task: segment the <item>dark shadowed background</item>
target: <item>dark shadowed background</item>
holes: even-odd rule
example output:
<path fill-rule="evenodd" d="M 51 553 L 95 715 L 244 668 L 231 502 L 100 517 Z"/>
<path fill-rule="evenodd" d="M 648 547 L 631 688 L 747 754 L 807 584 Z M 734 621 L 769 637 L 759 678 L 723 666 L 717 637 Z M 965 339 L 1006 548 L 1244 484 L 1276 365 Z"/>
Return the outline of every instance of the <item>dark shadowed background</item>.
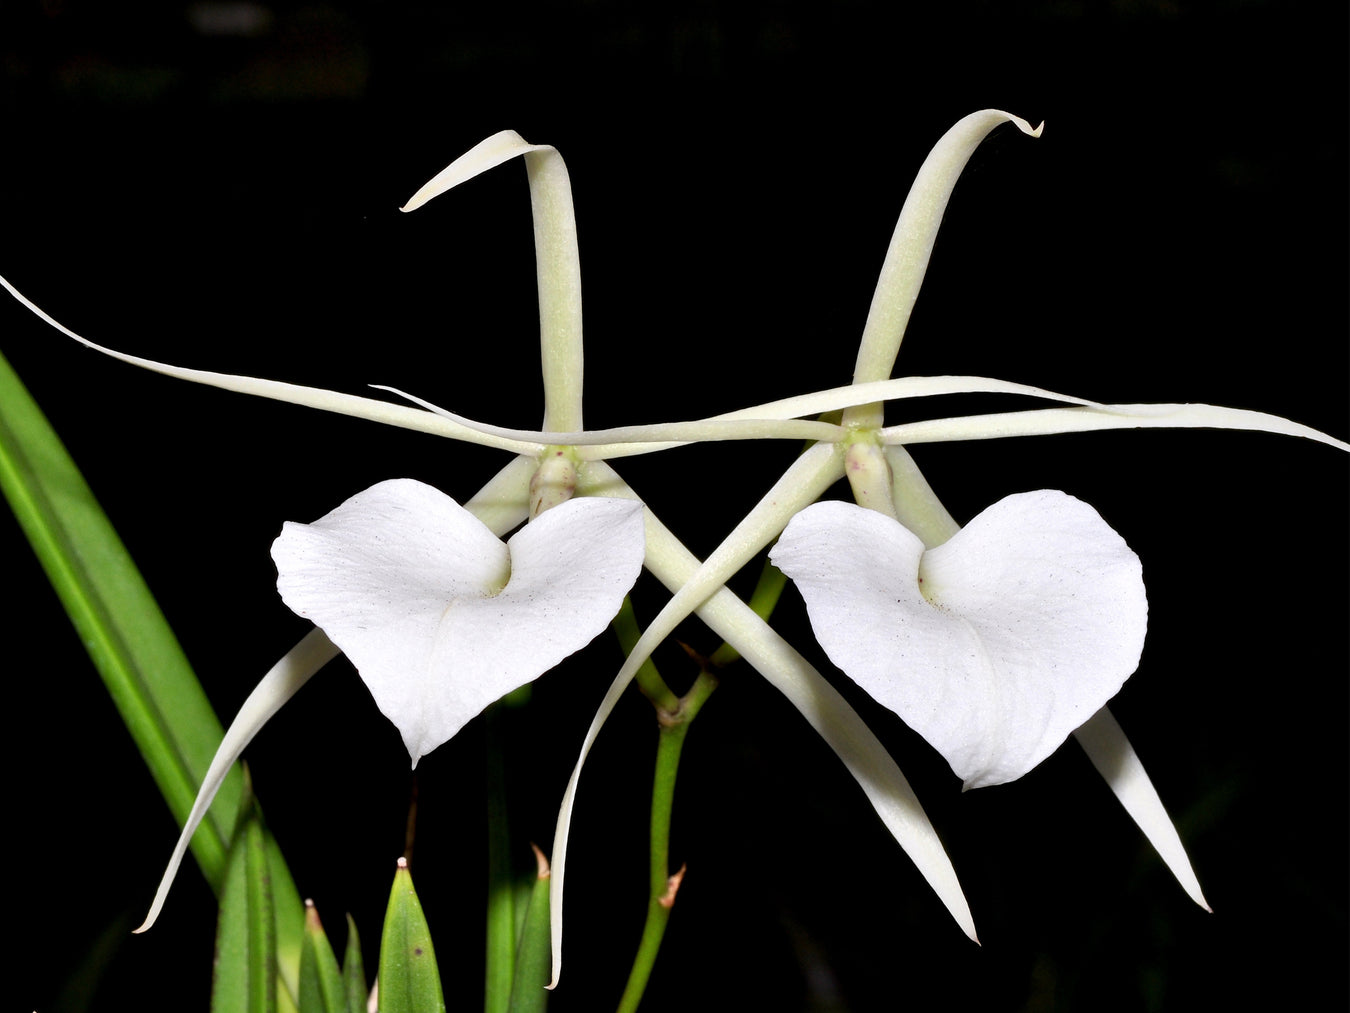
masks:
<path fill-rule="evenodd" d="M 990 104 L 1048 124 L 1040 141 L 1003 127 L 978 151 L 957 190 L 896 373 L 997 376 L 1107 401 L 1200 401 L 1265 410 L 1347 437 L 1346 10 L 1335 4 L 1286 2 L 740 3 L 105 3 L 51 0 L 1 9 L 0 272 L 75 330 L 120 349 L 174 362 L 352 391 L 387 382 L 486 422 L 533 427 L 541 413 L 528 196 L 515 161 L 406 217 L 396 210 L 433 173 L 486 135 L 508 127 L 565 153 L 575 188 L 587 306 L 587 423 L 596 426 L 687 418 L 847 382 L 874 281 L 909 182 L 932 143 L 959 117 Z M 1019 783 L 965 794 L 940 757 L 821 662 L 893 751 L 945 839 L 981 930 L 981 948 L 959 933 L 827 747 L 753 670 L 731 669 L 690 735 L 676 803 L 673 859 L 690 867 L 644 1010 L 1177 1010 L 1228 1005 L 1337 1008 L 1346 1000 L 1347 469 L 1344 455 L 1318 444 L 1250 433 L 1149 431 L 919 447 L 915 456 L 960 521 L 1012 491 L 1059 487 L 1094 504 L 1144 559 L 1151 628 L 1142 665 L 1113 705 L 1179 825 L 1215 914 L 1190 904 L 1072 742 Z M 87 352 L 0 300 L 0 347 L 45 407 L 147 575 L 223 719 L 306 627 L 277 600 L 268 548 L 283 520 L 312 520 L 379 479 L 416 476 L 464 500 L 504 461 L 497 453 L 166 380 Z M 155 931 L 132 938 L 177 832 L 15 524 L 4 522 L 0 550 L 7 579 L 9 835 L 12 842 L 10 994 L 19 1010 L 206 1008 L 215 910 L 201 875 L 187 866 Z M 292 702 L 248 751 L 258 793 L 300 885 L 336 930 L 351 910 L 373 952 L 410 793 L 406 753 L 349 666 L 337 662 Z M 553 1010 L 600 1010 L 616 1003 L 644 915 L 646 804 L 655 726 L 636 693 L 619 708 L 592 755 L 574 823 L 565 974 Z M 450 991 L 470 1010 L 480 1002 L 485 799 L 481 721 L 422 762 L 415 875 Z M 516 830 L 545 845 L 587 720 L 622 659 L 606 638 L 540 682 L 508 740 Z M 623 463 L 621 471 L 695 551 L 706 555 L 794 456 L 793 444 L 695 447 Z M 894 419 L 1005 407 L 970 397 L 893 411 Z M 775 623 L 796 646 L 813 650 L 794 592 Z M 673 645 L 657 656 L 677 687 L 688 667 Z M 648 619 L 664 597 L 644 581 L 635 598 Z M 693 622 L 680 635 L 705 653 L 717 642 Z"/>

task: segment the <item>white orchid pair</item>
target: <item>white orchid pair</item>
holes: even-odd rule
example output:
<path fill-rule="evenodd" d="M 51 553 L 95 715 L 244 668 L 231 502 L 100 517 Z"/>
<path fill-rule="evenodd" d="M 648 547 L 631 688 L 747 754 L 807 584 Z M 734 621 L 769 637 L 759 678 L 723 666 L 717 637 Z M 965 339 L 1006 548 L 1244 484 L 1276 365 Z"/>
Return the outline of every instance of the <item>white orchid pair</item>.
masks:
<path fill-rule="evenodd" d="M 546 412 L 541 432 L 482 426 L 405 395 L 418 408 L 271 381 L 179 368 L 102 348 L 64 328 L 5 284 L 28 307 L 77 341 L 133 364 L 182 378 L 500 448 L 516 456 L 464 506 L 411 479 L 381 482 L 310 525 L 287 524 L 273 548 L 283 600 L 317 627 L 264 677 L 226 733 L 142 930 L 156 919 L 186 847 L 228 769 L 255 733 L 302 684 L 340 651 L 348 655 L 415 760 L 452 736 L 493 700 L 541 675 L 608 625 L 644 565 L 674 594 L 637 643 L 597 710 L 562 803 L 553 853 L 552 901 L 554 982 L 561 968 L 562 901 L 568 832 L 582 764 L 604 721 L 644 660 L 690 613 L 696 613 L 787 697 L 843 760 L 884 822 L 967 934 L 975 938 L 974 922 L 945 851 L 903 775 L 863 720 L 802 656 L 726 587 L 727 580 L 777 536 L 771 559 L 797 583 L 819 642 L 836 665 L 938 748 L 968 788 L 1000 783 L 1025 774 L 1073 733 L 1194 901 L 1206 904 L 1179 839 L 1131 746 L 1104 706 L 1139 662 L 1148 614 L 1139 560 L 1092 508 L 1061 492 L 1043 491 L 1007 497 L 959 528 L 903 450 L 905 444 L 1116 428 L 1208 427 L 1262 430 L 1350 446 L 1280 417 L 1203 405 L 1106 405 L 977 376 L 888 379 L 952 187 L 981 138 L 1005 121 L 1036 137 L 1028 122 L 992 109 L 963 118 L 941 139 L 920 170 L 892 239 L 862 339 L 853 384 L 687 423 L 586 433 L 581 418 L 582 358 L 579 264 L 570 183 L 559 153 L 504 131 L 475 146 L 415 194 L 405 211 L 508 159 L 525 157 L 534 215 Z M 697 441 L 770 438 L 814 441 L 705 562 L 693 557 L 607 461 Z M 958 392 L 1001 392 L 1032 396 L 1069 406 L 883 426 L 883 401 Z M 845 476 L 859 505 L 814 501 Z M 801 418 L 842 411 L 839 423 Z M 529 520 L 506 544 L 499 538 Z"/>

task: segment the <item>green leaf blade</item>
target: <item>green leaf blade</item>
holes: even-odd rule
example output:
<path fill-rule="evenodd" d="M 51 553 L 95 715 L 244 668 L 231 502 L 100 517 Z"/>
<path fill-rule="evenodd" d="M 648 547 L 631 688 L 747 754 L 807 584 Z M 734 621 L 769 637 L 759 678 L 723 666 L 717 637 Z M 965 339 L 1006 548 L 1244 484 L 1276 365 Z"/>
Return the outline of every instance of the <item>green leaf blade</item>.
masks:
<path fill-rule="evenodd" d="M 221 891 L 211 1009 L 213 1013 L 277 1013 L 277 967 L 276 922 L 270 883 L 266 844 L 260 814 L 250 792 L 246 799 L 246 810 L 242 813 L 231 850 L 224 884 Z"/>
<path fill-rule="evenodd" d="M 354 919 L 348 913 L 347 918 L 348 935 L 342 970 L 350 1013 L 365 1013 L 369 989 L 365 975 L 360 940 Z"/>
<path fill-rule="evenodd" d="M 122 543 L 54 431 L 5 360 L 0 357 L 0 485 L 157 783 L 180 826 L 191 809 L 200 775 L 206 771 L 223 731 L 173 634 Z M 221 790 L 217 805 L 192 844 L 193 855 L 216 890 L 225 872 L 226 849 L 241 796 L 241 781 L 235 772 Z M 163 715 L 175 715 L 171 725 Z"/>
<path fill-rule="evenodd" d="M 547 988 L 551 975 L 551 963 L 549 901 L 550 872 L 548 863 L 539 849 L 534 847 L 539 872 L 531 888 L 529 902 L 523 922 L 517 955 L 509 1009 L 510 1013 L 545 1013 L 549 994 Z"/>
<path fill-rule="evenodd" d="M 298 1001 L 299 1013 L 348 1013 L 348 1001 L 346 984 L 331 945 L 324 931 L 316 909 L 311 901 L 306 901 L 306 920 L 300 960 Z"/>
<path fill-rule="evenodd" d="M 6 360 L 0 355 L 0 487 L 78 633 L 166 803 L 180 827 L 185 822 L 223 733 L 222 727 L 172 631 L 121 540 L 52 427 Z M 218 896 L 226 876 L 228 847 L 243 794 L 242 778 L 236 768 L 225 781 L 208 816 L 191 841 L 192 854 Z M 277 916 L 278 950 L 288 989 L 294 992 L 304 914 L 294 882 L 275 842 L 265 834 Z"/>
<path fill-rule="evenodd" d="M 431 936 L 405 860 L 400 859 L 389 901 L 382 935 L 378 977 L 379 1013 L 444 1013 L 445 1005 Z"/>

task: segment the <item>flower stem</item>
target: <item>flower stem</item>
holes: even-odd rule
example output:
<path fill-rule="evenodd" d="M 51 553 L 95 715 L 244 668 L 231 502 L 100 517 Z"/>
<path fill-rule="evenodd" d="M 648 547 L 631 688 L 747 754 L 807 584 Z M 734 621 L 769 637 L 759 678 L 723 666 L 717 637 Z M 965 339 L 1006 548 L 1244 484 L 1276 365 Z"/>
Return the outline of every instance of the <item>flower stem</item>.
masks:
<path fill-rule="evenodd" d="M 748 602 L 749 607 L 762 619 L 766 621 L 770 618 L 787 583 L 787 576 L 766 558 L 755 588 Z M 719 669 L 729 666 L 740 658 L 739 652 L 728 643 L 724 643 L 709 657 L 709 662 L 713 668 Z"/>
<path fill-rule="evenodd" d="M 717 684 L 717 679 L 705 666 L 689 691 L 672 709 L 657 708 L 659 732 L 653 787 L 650 827 L 650 892 L 647 917 L 632 969 L 618 1008 L 619 1013 L 633 1013 L 637 1010 L 652 970 L 684 872 L 683 865 L 673 876 L 669 870 L 669 840 L 674 791 L 681 751 L 689 725 Z"/>
<path fill-rule="evenodd" d="M 638 670 L 634 678 L 640 690 L 659 711 L 676 711 L 682 703 L 661 677 L 653 661 L 649 658 Z M 640 632 L 630 598 L 625 596 L 619 612 L 611 624 L 618 638 L 625 655 L 631 653 L 639 638 Z"/>

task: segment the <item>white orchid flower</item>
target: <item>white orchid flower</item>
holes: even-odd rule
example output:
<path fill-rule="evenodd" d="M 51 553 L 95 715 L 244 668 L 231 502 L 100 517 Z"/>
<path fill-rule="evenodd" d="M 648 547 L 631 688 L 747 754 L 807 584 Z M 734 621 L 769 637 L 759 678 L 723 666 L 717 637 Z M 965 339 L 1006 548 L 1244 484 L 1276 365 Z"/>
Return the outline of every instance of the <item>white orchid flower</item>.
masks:
<path fill-rule="evenodd" d="M 494 701 L 538 677 L 595 638 L 609 625 L 641 571 L 644 541 L 641 504 L 617 499 L 580 498 L 558 504 L 504 542 L 468 511 L 431 486 L 407 479 L 378 483 L 312 524 L 286 524 L 273 547 L 281 597 L 294 612 L 314 622 L 350 658 L 381 710 L 398 728 L 414 762 L 447 740 Z"/>
<path fill-rule="evenodd" d="M 897 637 L 915 646 L 914 660 L 940 668 L 911 675 L 936 680 L 910 709 L 970 786 L 1018 777 L 1073 731 L 1093 763 L 1193 901 L 1209 909 L 1178 835 L 1134 750 L 1104 704 L 1137 665 L 1147 610 L 1137 559 L 1089 507 L 1061 493 L 1043 492 L 1022 503 L 1058 504 L 1039 533 L 1022 532 L 995 566 L 967 554 L 1014 521 L 1018 505 L 992 508 L 970 537 L 926 560 L 949 601 L 928 602 L 912 578 L 895 596 L 910 603 L 901 617 L 882 607 L 885 584 L 864 590 L 851 584 L 879 576 L 880 561 L 852 574 L 846 562 L 859 551 L 842 531 L 831 536 L 839 554 L 831 561 L 824 546 L 811 553 L 796 539 L 797 555 L 811 555 L 822 590 L 836 584 L 850 587 L 842 603 L 817 606 L 830 612 L 825 640 L 851 640 L 838 661 L 847 674 L 867 668 L 864 685 L 884 683 L 861 658 L 892 648 Z M 801 456 L 678 591 L 639 639 L 597 713 L 568 786 L 554 843 L 554 911 L 561 909 L 562 876 L 571 810 L 585 757 L 624 688 L 656 646 L 711 595 L 724 593 L 724 583 L 838 478 L 847 475 L 859 502 L 898 520 L 884 535 L 897 544 L 911 578 L 926 567 L 920 549 L 945 543 L 960 528 L 937 499 L 901 444 L 1122 428 L 1201 427 L 1262 431 L 1307 438 L 1350 452 L 1350 445 L 1305 426 L 1264 413 L 1199 404 L 1107 405 L 1040 392 L 1073 407 L 934 420 L 884 428 L 882 402 L 896 397 L 993 389 L 994 380 L 936 377 L 888 381 L 950 194 L 973 149 L 995 126 L 1012 121 L 1025 135 L 1038 136 L 1041 128 L 996 109 L 968 115 L 947 132 L 926 159 L 904 205 L 884 263 L 864 330 L 851 387 L 748 410 L 763 418 L 770 410 L 844 410 L 842 423 Z M 1092 690 L 1064 695 L 1037 675 L 1097 650 L 1088 639 L 1106 636 L 1111 654 L 1091 673 Z M 1035 569 L 1022 575 L 1021 601 L 989 602 L 988 572 L 1016 567 L 1018 554 Z M 1083 589 L 1096 576 L 1110 578 L 1110 593 L 1094 592 L 1075 605 L 1065 572 Z M 992 641 L 1002 650 L 974 665 L 955 667 L 953 653 L 988 651 Z M 689 438 L 713 439 L 725 415 L 690 428 Z M 916 618 L 926 630 L 895 633 L 892 623 Z M 866 599 L 876 609 L 850 618 L 848 608 Z M 635 440 L 660 437 L 632 430 L 607 436 Z M 947 696 L 960 702 L 953 713 L 935 713 Z M 502 430 L 483 431 L 522 439 L 531 434 Z M 1012 685 L 996 685 L 996 675 L 1017 675 Z M 855 528 L 876 523 L 848 513 Z M 961 630 L 978 614 L 981 628 Z M 1037 649 L 1019 651 L 1019 636 Z M 755 435 L 787 435 L 786 427 Z M 798 532 L 813 530 L 805 518 Z M 794 555 L 791 538 L 784 559 Z"/>
<path fill-rule="evenodd" d="M 922 539 L 884 513 L 837 501 L 816 503 L 791 519 L 769 558 L 793 580 L 806 602 L 813 631 L 832 662 L 884 706 L 900 715 L 946 758 L 966 789 L 1019 779 L 1111 699 L 1139 664 L 1147 623 L 1147 603 L 1139 558 L 1090 506 L 1064 493 L 1045 490 L 1006 497 L 988 508 L 947 541 L 926 551 Z"/>
<path fill-rule="evenodd" d="M 701 565 L 603 460 L 701 439 L 812 438 L 831 442 L 843 433 L 837 426 L 794 419 L 798 415 L 844 408 L 859 396 L 852 388 L 822 392 L 683 426 L 646 427 L 595 435 L 581 431 L 580 305 L 574 218 L 565 167 L 554 148 L 529 145 L 509 130 L 490 138 L 461 157 L 413 197 L 406 211 L 510 157 L 525 156 L 534 211 L 546 404 L 544 432 L 576 437 L 558 441 L 541 432 L 520 440 L 449 414 L 274 381 L 190 369 L 121 353 L 81 337 L 35 306 L 2 277 L 0 283 L 34 313 L 75 341 L 131 364 L 199 383 L 291 402 L 503 449 L 519 455 L 462 508 L 499 537 L 530 516 L 539 517 L 505 547 L 474 528 L 469 536 L 478 547 L 470 560 L 447 558 L 447 543 L 471 529 L 452 501 L 412 482 L 385 483 L 361 494 L 311 526 L 288 526 L 274 549 L 281 572 L 279 587 L 288 603 L 320 624 L 263 678 L 228 729 L 194 805 L 141 932 L 154 923 L 193 833 L 226 773 L 256 732 L 319 669 L 342 650 L 350 654 L 384 712 L 396 721 L 414 759 L 447 737 L 493 696 L 534 676 L 589 637 L 546 649 L 470 699 L 460 690 L 422 684 L 435 677 L 437 656 L 462 658 L 462 640 L 444 637 L 448 619 L 513 606 L 506 618 L 523 634 L 556 631 L 548 618 L 524 619 L 516 605 L 553 608 L 546 586 L 558 581 L 560 568 L 599 558 L 613 574 L 593 595 L 602 604 L 627 585 L 632 518 L 641 513 L 645 522 L 645 566 L 674 591 Z M 893 834 L 967 934 L 974 938 L 973 921 L 945 851 L 903 775 L 870 730 L 826 680 L 745 604 L 723 587 L 702 594 L 697 613 L 783 692 L 834 748 Z M 871 386 L 870 397 L 914 396 L 966 389 L 1051 394 L 998 381 L 942 377 L 931 384 L 902 381 Z M 624 501 L 613 518 L 589 514 L 561 540 L 532 533 L 541 525 L 563 525 L 571 493 Z M 553 924 L 555 978 L 560 965 L 562 865 L 555 861 Z M 581 544 L 611 521 L 624 530 L 610 553 Z M 400 658 L 418 654 L 411 674 L 397 670 Z M 416 712 L 429 701 L 437 711 L 429 723 Z M 472 636 L 489 636 L 488 626 L 469 623 Z M 570 561 L 546 558 L 550 552 L 571 555 Z M 593 619 L 609 607 L 596 604 Z"/>
<path fill-rule="evenodd" d="M 964 118 L 941 140 L 920 171 L 895 232 L 868 320 L 853 384 L 687 423 L 587 432 L 581 428 L 580 385 L 582 373 L 579 272 L 570 188 L 562 161 L 554 149 L 528 144 L 509 130 L 491 137 L 457 160 L 414 196 L 406 211 L 485 170 L 518 155 L 525 158 L 534 208 L 546 405 L 544 428 L 535 433 L 473 423 L 412 397 L 418 408 L 271 381 L 186 369 L 105 349 L 63 327 L 0 279 L 19 300 L 60 331 L 101 352 L 169 375 L 503 449 L 518 456 L 464 506 L 497 536 L 575 493 L 637 502 L 638 496 L 605 461 L 694 441 L 766 438 L 815 441 L 707 561 L 700 563 L 644 505 L 646 567 L 675 594 L 643 635 L 599 707 L 563 801 L 552 860 L 554 983 L 561 969 L 561 916 L 567 835 L 582 762 L 604 721 L 640 664 L 686 615 L 696 613 L 791 700 L 843 760 L 886 825 L 968 935 L 975 938 L 970 912 L 942 845 L 897 766 L 859 716 L 815 669 L 724 586 L 726 580 L 847 471 L 859 489 L 871 486 L 917 533 L 951 524 L 898 444 L 1101 428 L 1214 426 L 1281 432 L 1346 445 L 1277 417 L 1209 406 L 1109 405 L 980 377 L 916 377 L 887 379 L 949 195 L 969 155 L 991 128 L 1010 120 L 1028 135 L 1039 133 L 1023 121 L 996 110 Z M 224 772 L 268 716 L 339 649 L 317 629 L 282 660 L 249 699 L 224 740 L 147 924 L 157 913 L 173 869 Z M 1067 403 L 1072 407 L 1037 411 L 882 428 L 881 401 L 971 391 L 1016 393 Z M 1103 711 L 1091 722 L 1094 760 L 1135 817 L 1161 805 L 1119 730 Z M 844 425 L 799 417 L 843 409 Z M 555 474 L 540 466 L 562 462 Z"/>

